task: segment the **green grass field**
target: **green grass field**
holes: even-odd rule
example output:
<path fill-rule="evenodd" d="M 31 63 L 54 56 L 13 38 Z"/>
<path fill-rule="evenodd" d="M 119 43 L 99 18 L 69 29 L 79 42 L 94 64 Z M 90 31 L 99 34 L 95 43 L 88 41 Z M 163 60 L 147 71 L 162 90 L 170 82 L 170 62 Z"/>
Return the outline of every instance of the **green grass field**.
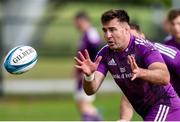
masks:
<path fill-rule="evenodd" d="M 18 96 L 20 97 L 15 96 L 11 96 L 11 97 L 7 96 L 4 98 L 0 100 L 0 121 L 22 121 L 20 120 L 27 121 L 32 121 L 36 120 L 41 121 L 73 121 L 71 120 L 79 121 L 80 117 L 75 105 L 73 98 L 71 94 L 62 94 L 58 95 L 38 96 Z M 121 95 L 117 93 L 102 93 L 97 95 L 97 100 L 96 98 L 95 104 L 101 113 L 105 121 L 115 121 L 118 119 L 119 115 L 119 103 Z M 143 120 L 135 113 L 132 120 Z"/>
<path fill-rule="evenodd" d="M 80 118 L 73 100 L 73 96 L 69 94 L 61 94 L 59 95 L 36 96 L 30 96 L 28 95 L 23 97 L 18 95 L 9 96 L 5 96 L 5 98 L 1 99 L 0 100 L 0 120 L 4 121 L 7 120 L 15 120 L 19 121 L 22 120 L 26 121 L 41 120 L 47 120 L 51 121 L 56 120 L 80 120 Z M 69 79 L 73 78 L 73 65 L 74 63 L 73 58 L 39 58 L 38 62 L 34 68 L 26 73 L 19 75 L 13 75 L 6 73 L 5 74 L 5 78 L 6 80 L 11 79 L 21 79 L 19 80 L 26 79 L 60 79 L 65 78 L 63 79 L 69 78 Z M 110 93 L 104 94 L 98 94 L 95 104 L 98 107 L 102 114 L 105 120 L 112 120 L 114 121 L 118 119 L 119 115 L 118 111 L 120 100 L 121 95 L 117 93 Z M 136 113 L 133 118 L 133 120 L 141 120 L 141 119 Z M 110 76 L 107 77 L 111 78 Z"/>
<path fill-rule="evenodd" d="M 80 120 L 79 114 L 78 114 L 73 98 L 74 97 L 70 94 L 62 94 L 58 95 L 47 95 L 42 96 L 34 95 L 21 96 L 17 95 L 10 96 L 8 95 L 4 97 L 6 98 L 0 99 L 0 121 L 10 120 L 15 120 L 19 121 L 22 120 L 26 121 L 41 120 L 47 120 L 51 121 L 56 120 Z M 19 80 L 26 79 L 60 79 L 73 78 L 73 66 L 74 62 L 72 58 L 39 58 L 38 62 L 34 68 L 28 72 L 20 75 L 13 75 L 6 73 L 5 74 L 5 78 L 6 80 L 11 79 L 21 79 Z M 121 95 L 117 93 L 110 93 L 104 94 L 106 93 L 104 93 L 98 94 L 95 104 L 101 112 L 105 120 L 117 120 L 119 116 L 118 109 Z M 133 118 L 133 120 L 141 120 L 141 119 L 136 113 Z"/>

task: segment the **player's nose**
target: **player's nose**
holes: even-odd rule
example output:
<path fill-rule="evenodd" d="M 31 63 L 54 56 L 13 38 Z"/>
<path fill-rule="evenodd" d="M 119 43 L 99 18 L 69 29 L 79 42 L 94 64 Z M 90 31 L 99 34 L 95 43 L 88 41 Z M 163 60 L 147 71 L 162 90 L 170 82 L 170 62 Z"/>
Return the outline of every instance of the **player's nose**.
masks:
<path fill-rule="evenodd" d="M 108 39 L 110 39 L 112 36 L 110 32 L 108 30 L 105 34 L 105 37 Z"/>

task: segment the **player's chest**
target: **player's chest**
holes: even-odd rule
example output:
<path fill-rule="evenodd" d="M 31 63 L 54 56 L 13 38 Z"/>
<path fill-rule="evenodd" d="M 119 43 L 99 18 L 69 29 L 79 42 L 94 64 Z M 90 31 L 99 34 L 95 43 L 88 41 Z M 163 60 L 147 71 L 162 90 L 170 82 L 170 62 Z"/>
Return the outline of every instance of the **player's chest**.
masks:
<path fill-rule="evenodd" d="M 131 79 L 132 75 L 132 70 L 129 62 L 127 57 L 120 58 L 115 56 L 113 57 L 109 57 L 107 60 L 107 62 L 108 68 L 114 79 L 119 79 L 117 80 L 124 79 L 122 80 L 127 79 Z"/>

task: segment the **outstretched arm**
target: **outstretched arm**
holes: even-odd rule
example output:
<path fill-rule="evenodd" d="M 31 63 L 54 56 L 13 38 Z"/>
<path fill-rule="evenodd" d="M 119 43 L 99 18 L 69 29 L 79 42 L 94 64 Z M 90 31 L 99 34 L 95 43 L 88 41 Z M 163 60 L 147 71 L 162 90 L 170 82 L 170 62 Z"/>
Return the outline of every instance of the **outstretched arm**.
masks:
<path fill-rule="evenodd" d="M 155 84 L 164 85 L 168 84 L 170 80 L 170 76 L 166 65 L 163 63 L 157 62 L 153 63 L 150 65 L 149 65 L 148 69 L 139 68 L 137 64 L 136 63 L 135 58 L 132 56 L 128 56 L 128 59 L 130 63 L 133 74 L 133 76 L 131 80 L 133 80 L 137 78 L 140 78 L 148 81 Z"/>
<path fill-rule="evenodd" d="M 77 63 L 78 64 L 74 66 L 79 69 L 83 72 L 85 77 L 84 79 L 83 86 L 85 91 L 87 95 L 91 95 L 95 93 L 97 91 L 105 77 L 101 72 L 96 71 L 100 61 L 101 61 L 102 57 L 100 56 L 97 58 L 95 62 L 92 62 L 89 56 L 89 54 L 87 50 L 85 50 L 85 54 L 84 55 L 80 52 L 78 52 L 80 57 L 81 58 L 74 57 L 76 58 L 74 58 Z"/>
<path fill-rule="evenodd" d="M 91 95 L 95 93 L 96 93 L 96 92 L 99 88 L 101 86 L 102 82 L 103 81 L 105 77 L 101 72 L 95 71 L 94 74 L 94 80 L 90 81 L 84 80 L 83 86 L 86 93 L 86 94 Z"/>

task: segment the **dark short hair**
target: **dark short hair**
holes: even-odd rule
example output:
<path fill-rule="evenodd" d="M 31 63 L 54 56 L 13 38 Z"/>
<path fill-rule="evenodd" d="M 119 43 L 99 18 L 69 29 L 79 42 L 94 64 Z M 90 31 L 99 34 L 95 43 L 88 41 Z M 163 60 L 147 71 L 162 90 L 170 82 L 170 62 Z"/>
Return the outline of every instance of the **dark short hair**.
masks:
<path fill-rule="evenodd" d="M 112 20 L 113 19 L 117 18 L 119 22 L 127 22 L 129 24 L 130 19 L 126 11 L 121 9 L 114 10 L 112 9 L 110 10 L 109 10 L 102 14 L 101 19 L 102 24 L 104 24 Z"/>
<path fill-rule="evenodd" d="M 90 20 L 89 16 L 88 15 L 85 11 L 79 11 L 75 16 L 74 18 L 77 19 L 81 19 L 82 18 L 83 19 Z"/>
<path fill-rule="evenodd" d="M 140 26 L 138 24 L 134 23 L 129 23 L 130 28 L 135 30 L 139 32 L 141 32 Z"/>
<path fill-rule="evenodd" d="M 168 21 L 170 21 L 170 22 L 174 20 L 176 17 L 180 16 L 180 9 L 173 9 L 169 11 L 168 16 Z"/>

